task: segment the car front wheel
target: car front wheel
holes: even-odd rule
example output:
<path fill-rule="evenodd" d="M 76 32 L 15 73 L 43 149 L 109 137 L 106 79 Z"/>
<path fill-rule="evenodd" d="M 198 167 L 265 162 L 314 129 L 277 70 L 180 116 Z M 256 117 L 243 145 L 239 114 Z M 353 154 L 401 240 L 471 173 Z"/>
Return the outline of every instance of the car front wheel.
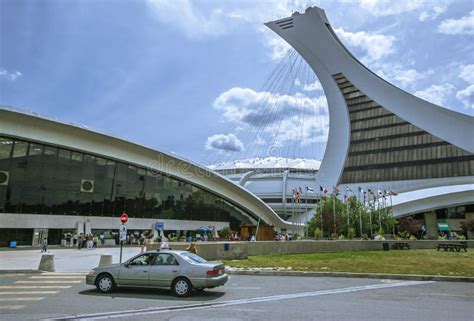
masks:
<path fill-rule="evenodd" d="M 102 293 L 109 293 L 113 291 L 115 287 L 114 281 L 112 277 L 108 274 L 103 274 L 105 275 L 101 275 L 97 280 L 96 285 L 98 291 Z"/>
<path fill-rule="evenodd" d="M 177 278 L 173 283 L 172 287 L 172 291 L 175 296 L 180 297 L 184 297 L 189 295 L 192 291 L 192 284 L 185 278 Z"/>

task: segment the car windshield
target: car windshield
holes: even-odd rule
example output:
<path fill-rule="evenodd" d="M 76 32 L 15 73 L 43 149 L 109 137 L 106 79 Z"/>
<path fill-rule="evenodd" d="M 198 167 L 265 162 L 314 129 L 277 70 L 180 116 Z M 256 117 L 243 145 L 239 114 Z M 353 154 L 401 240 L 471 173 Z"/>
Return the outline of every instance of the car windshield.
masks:
<path fill-rule="evenodd" d="M 207 261 L 201 257 L 193 253 L 189 252 L 183 252 L 185 253 L 181 253 L 181 256 L 188 262 L 193 264 L 198 263 L 206 263 Z"/>

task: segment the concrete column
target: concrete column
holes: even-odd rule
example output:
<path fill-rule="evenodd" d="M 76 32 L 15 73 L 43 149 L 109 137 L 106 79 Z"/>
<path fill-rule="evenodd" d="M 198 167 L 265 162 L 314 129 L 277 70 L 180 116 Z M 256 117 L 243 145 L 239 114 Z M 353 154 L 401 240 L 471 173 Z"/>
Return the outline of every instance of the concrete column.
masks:
<path fill-rule="evenodd" d="M 474 220 L 474 212 L 472 213 L 465 213 L 465 217 L 466 221 L 473 220 Z M 474 238 L 474 232 L 472 231 L 468 231 L 467 234 L 467 236 L 469 240 L 473 240 Z"/>
<path fill-rule="evenodd" d="M 424 217 L 426 229 L 426 235 L 428 239 L 437 239 L 438 235 L 438 227 L 437 223 L 438 223 L 436 215 L 434 212 L 426 212 L 428 213 L 424 213 Z"/>
<path fill-rule="evenodd" d="M 76 234 L 79 234 L 84 233 L 84 223 L 82 221 L 78 221 L 76 224 Z"/>
<path fill-rule="evenodd" d="M 90 221 L 86 221 L 84 224 L 84 229 L 86 234 L 90 234 L 92 229 L 91 227 L 91 223 Z"/>

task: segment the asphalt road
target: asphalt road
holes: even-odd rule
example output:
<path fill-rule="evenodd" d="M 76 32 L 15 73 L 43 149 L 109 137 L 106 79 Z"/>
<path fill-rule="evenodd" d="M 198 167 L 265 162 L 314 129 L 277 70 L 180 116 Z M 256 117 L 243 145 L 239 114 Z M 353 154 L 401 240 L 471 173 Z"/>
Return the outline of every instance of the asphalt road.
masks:
<path fill-rule="evenodd" d="M 0 274 L 0 320 L 40 320 L 45 319 L 78 320 L 96 320 L 100 319 L 121 320 L 171 320 L 182 321 L 213 320 L 226 321 L 249 320 L 365 320 L 430 320 L 472 320 L 474 309 L 474 286 L 470 283 L 442 282 L 423 282 L 344 278 L 245 276 L 232 275 L 225 286 L 210 290 L 182 299 L 172 296 L 168 290 L 146 289 L 120 289 L 115 293 L 106 295 L 97 293 L 94 288 L 85 284 L 83 274 L 64 273 L 30 274 L 12 273 L 14 274 Z"/>

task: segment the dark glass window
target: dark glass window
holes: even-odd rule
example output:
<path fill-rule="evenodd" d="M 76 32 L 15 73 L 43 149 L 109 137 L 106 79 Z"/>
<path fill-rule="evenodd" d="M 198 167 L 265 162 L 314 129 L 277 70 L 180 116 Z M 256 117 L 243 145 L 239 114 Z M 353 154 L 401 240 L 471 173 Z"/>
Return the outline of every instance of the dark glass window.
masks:
<path fill-rule="evenodd" d="M 230 222 L 231 228 L 238 229 L 241 223 L 248 224 L 257 223 L 253 217 L 233 204 L 208 191 L 176 178 L 170 177 L 158 172 L 97 156 L 41 144 L 15 140 L 4 136 L 0 141 L 0 170 L 9 172 L 9 186 L 0 186 L 0 212 L 39 214 L 111 216 L 120 216 L 125 210 L 130 217 Z M 92 188 L 84 189 L 83 184 L 87 180 Z"/>

